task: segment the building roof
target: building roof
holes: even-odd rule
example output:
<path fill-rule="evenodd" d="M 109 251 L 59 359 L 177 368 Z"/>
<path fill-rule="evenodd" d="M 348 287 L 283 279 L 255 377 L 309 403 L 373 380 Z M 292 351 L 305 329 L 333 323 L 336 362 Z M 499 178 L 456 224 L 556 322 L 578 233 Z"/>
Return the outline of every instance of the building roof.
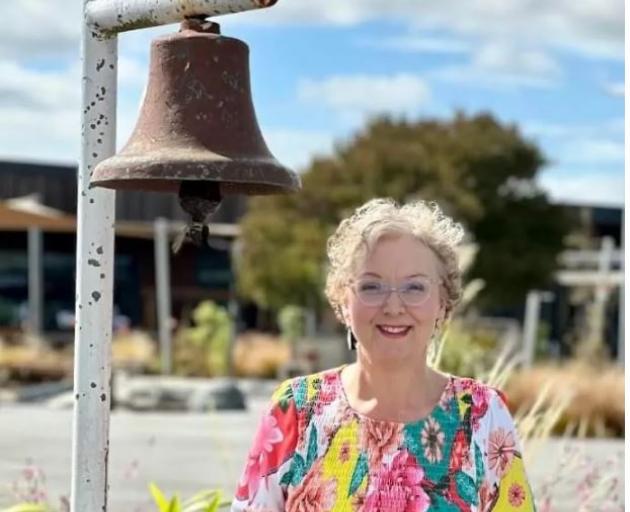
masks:
<path fill-rule="evenodd" d="M 72 215 L 76 214 L 77 198 L 77 167 L 73 165 L 56 165 L 9 161 L 0 161 L 0 201 L 35 194 L 40 204 Z M 116 219 L 123 221 L 152 221 L 160 216 L 175 221 L 187 221 L 186 213 L 179 206 L 177 196 L 173 194 L 133 191 L 118 191 L 116 195 Z M 220 207 L 213 217 L 213 222 L 221 224 L 235 224 L 244 213 L 246 206 L 246 196 L 229 196 L 224 199 Z"/>

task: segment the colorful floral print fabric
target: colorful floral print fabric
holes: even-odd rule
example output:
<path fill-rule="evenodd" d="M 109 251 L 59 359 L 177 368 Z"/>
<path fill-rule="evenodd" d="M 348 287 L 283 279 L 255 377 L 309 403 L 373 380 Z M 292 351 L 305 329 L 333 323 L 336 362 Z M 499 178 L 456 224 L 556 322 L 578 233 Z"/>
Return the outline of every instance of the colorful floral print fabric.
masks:
<path fill-rule="evenodd" d="M 284 381 L 273 395 L 271 406 L 261 421 L 232 505 L 232 512 L 505 512 L 530 512 L 535 510 L 532 494 L 527 480 L 515 427 L 502 394 L 498 391 L 472 379 L 451 376 L 439 402 L 424 419 L 406 423 L 373 420 L 356 412 L 350 407 L 344 392 L 339 369 Z"/>

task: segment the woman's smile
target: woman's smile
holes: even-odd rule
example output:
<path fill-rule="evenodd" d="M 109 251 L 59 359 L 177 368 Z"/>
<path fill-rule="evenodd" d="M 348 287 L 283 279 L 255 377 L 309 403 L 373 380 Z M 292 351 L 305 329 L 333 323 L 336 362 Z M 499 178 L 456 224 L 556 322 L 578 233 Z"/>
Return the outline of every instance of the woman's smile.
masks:
<path fill-rule="evenodd" d="M 380 334 L 389 339 L 400 339 L 405 338 L 412 328 L 412 326 L 408 325 L 396 325 L 378 324 L 376 327 Z"/>

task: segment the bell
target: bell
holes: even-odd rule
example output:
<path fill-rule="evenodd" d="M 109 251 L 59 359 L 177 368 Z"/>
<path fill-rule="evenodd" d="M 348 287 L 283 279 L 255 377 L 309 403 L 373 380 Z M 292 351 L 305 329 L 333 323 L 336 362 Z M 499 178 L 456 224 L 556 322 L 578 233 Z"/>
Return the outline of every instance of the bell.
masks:
<path fill-rule="evenodd" d="M 152 41 L 149 82 L 137 124 L 128 142 L 119 153 L 99 163 L 91 176 L 91 185 L 115 189 L 177 192 L 182 206 L 192 217 L 193 223 L 207 223 L 223 197 L 229 194 L 270 194 L 294 191 L 300 189 L 300 180 L 297 174 L 280 164 L 269 151 L 258 126 L 251 97 L 248 62 L 248 46 L 240 40 L 220 35 L 218 24 L 193 17 L 183 22 L 179 32 Z"/>

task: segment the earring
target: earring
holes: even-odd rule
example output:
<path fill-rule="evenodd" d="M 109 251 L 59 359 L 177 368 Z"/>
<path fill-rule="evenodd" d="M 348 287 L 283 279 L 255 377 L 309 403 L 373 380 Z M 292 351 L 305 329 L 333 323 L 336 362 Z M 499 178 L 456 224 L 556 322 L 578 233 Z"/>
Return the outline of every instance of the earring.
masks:
<path fill-rule="evenodd" d="M 348 328 L 347 331 L 347 342 L 348 350 L 352 351 L 356 350 L 356 346 L 357 342 L 350 328 Z"/>

